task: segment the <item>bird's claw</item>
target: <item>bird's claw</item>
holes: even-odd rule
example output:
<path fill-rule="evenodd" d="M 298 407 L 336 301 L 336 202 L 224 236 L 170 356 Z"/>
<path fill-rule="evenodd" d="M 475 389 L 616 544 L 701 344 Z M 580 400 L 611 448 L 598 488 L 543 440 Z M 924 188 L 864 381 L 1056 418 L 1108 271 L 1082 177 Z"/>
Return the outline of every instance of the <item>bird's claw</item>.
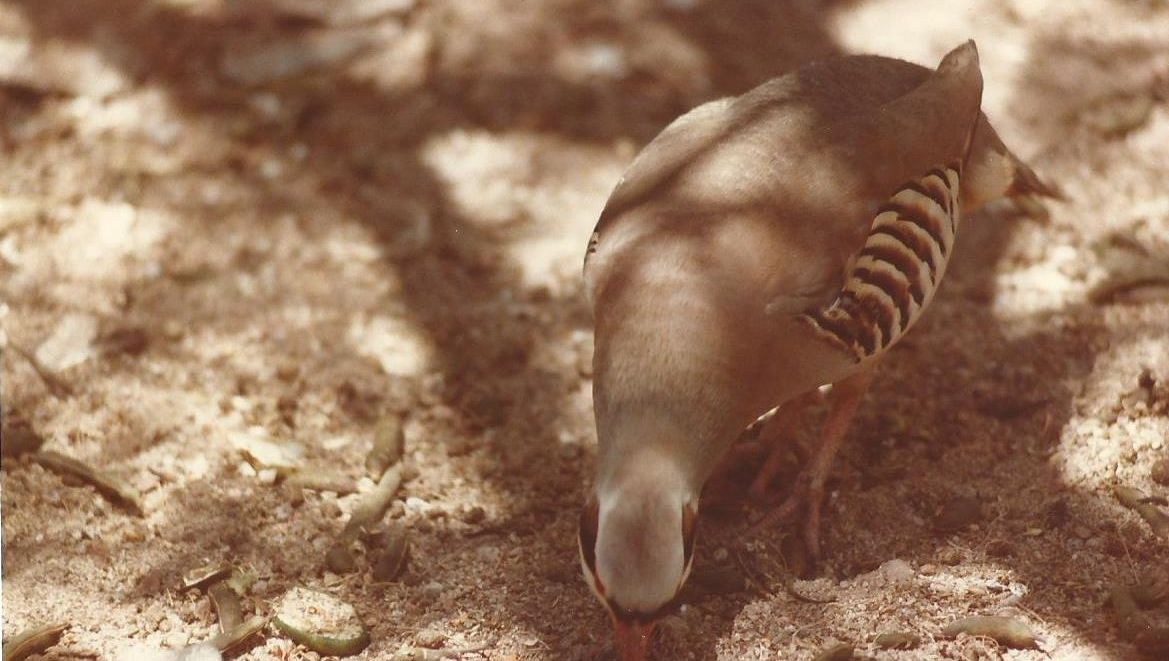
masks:
<path fill-rule="evenodd" d="M 791 492 L 785 500 L 765 514 L 751 526 L 752 532 L 758 533 L 779 523 L 793 523 L 803 511 L 803 540 L 809 557 L 814 563 L 819 561 L 821 556 L 820 534 L 821 530 L 820 516 L 824 490 L 823 485 L 805 472 L 799 476 Z"/>

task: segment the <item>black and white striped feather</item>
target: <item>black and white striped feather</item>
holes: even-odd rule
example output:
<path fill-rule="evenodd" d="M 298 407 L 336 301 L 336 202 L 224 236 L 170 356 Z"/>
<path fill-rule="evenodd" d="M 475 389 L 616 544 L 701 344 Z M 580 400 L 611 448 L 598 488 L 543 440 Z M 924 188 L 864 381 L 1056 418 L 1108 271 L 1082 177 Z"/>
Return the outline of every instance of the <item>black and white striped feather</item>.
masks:
<path fill-rule="evenodd" d="M 932 298 L 944 275 L 952 250 L 960 218 L 959 190 L 961 177 L 958 164 L 932 170 L 922 177 L 904 185 L 878 210 L 863 247 L 846 272 L 840 295 L 828 307 L 801 315 L 801 319 L 812 326 L 818 335 L 848 352 L 858 364 L 879 355 L 896 343 L 920 317 Z"/>

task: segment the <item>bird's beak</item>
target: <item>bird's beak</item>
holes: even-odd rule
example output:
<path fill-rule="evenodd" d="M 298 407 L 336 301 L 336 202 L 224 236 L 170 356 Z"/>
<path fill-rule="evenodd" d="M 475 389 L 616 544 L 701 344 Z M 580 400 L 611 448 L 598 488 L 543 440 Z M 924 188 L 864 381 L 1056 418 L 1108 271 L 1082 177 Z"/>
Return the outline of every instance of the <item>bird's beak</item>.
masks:
<path fill-rule="evenodd" d="M 641 622 L 634 620 L 626 620 L 614 618 L 615 634 L 615 645 L 619 661 L 645 661 L 647 655 L 652 634 L 657 622 Z"/>

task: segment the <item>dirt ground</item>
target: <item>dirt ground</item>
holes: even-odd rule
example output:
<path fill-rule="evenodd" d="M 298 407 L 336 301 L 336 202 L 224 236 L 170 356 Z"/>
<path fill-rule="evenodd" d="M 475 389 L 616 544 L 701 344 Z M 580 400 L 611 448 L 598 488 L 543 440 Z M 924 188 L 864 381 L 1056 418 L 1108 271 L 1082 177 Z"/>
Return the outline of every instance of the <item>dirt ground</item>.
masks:
<path fill-rule="evenodd" d="M 234 562 L 257 576 L 244 610 L 265 612 L 293 585 L 321 588 L 352 603 L 373 633 L 363 659 L 388 658 L 403 645 L 487 647 L 462 659 L 612 659 L 607 618 L 580 580 L 575 539 L 578 510 L 593 467 L 590 318 L 581 298 L 579 268 L 590 229 L 625 164 L 669 120 L 703 100 L 744 91 L 805 61 L 840 53 L 876 52 L 930 64 L 966 37 L 978 40 L 986 83 L 983 106 L 1009 145 L 1068 196 L 1043 208 L 1001 205 L 964 224 L 954 267 L 930 313 L 883 366 L 837 466 L 826 514 L 826 562 L 807 578 L 794 577 L 782 552 L 789 530 L 749 531 L 760 506 L 745 499 L 703 517 L 696 572 L 730 571 L 691 590 L 656 642 L 657 659 L 808 659 L 837 641 L 872 659 L 1137 659 L 1108 607 L 1108 589 L 1169 571 L 1169 543 L 1113 496 L 1117 484 L 1164 497 L 1169 446 L 1169 6 L 1155 0 L 1032 1 L 628 0 L 0 0 L 0 303 L 5 439 L 23 422 L 45 439 L 45 448 L 88 462 L 142 492 L 141 517 L 23 457 L 3 459 L 3 635 L 57 620 L 73 625 L 46 658 L 135 658 L 209 638 L 217 624 L 205 595 L 179 588 L 182 572 L 209 562 Z M 375 550 L 359 545 L 358 571 L 336 576 L 322 559 L 360 496 L 290 488 L 245 460 L 243 448 L 265 447 L 310 471 L 338 471 L 368 492 L 363 462 L 379 418 L 404 418 L 409 475 L 387 517 L 409 532 L 413 557 L 400 581 L 374 581 L 369 566 Z M 1009 650 L 984 637 L 940 638 L 946 623 L 973 614 L 1009 614 L 1040 635 L 1039 650 Z M 237 658 L 317 658 L 273 631 Z M 872 639 L 889 630 L 915 631 L 924 641 L 911 651 L 881 651 Z M 973 524 L 938 530 L 957 503 L 971 506 Z M 21 350 L 70 390 L 52 391 Z"/>

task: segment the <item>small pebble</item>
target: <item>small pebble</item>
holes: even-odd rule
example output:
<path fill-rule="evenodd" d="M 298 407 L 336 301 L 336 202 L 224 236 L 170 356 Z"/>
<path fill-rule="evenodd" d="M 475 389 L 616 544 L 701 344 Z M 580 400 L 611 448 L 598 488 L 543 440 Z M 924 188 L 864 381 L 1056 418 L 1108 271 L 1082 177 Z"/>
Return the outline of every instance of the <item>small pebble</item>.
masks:
<path fill-rule="evenodd" d="M 937 551 L 937 560 L 942 564 L 950 566 L 954 566 L 960 564 L 964 560 L 962 551 L 956 548 L 950 547 L 945 547 Z"/>
<path fill-rule="evenodd" d="M 486 513 L 483 507 L 475 505 L 477 506 L 471 506 L 461 510 L 460 517 L 463 522 L 471 525 L 475 525 L 482 522 L 486 518 Z"/>
<path fill-rule="evenodd" d="M 343 574 L 350 573 L 356 570 L 356 562 L 351 551 L 343 545 L 338 544 L 330 547 L 326 555 L 326 565 L 331 572 L 338 574 Z"/>
<path fill-rule="evenodd" d="M 1153 465 L 1151 471 L 1151 479 L 1156 483 L 1162 485 L 1169 486 L 1169 457 L 1157 460 Z"/>
<path fill-rule="evenodd" d="M 418 646 L 426 648 L 435 649 L 441 648 L 446 641 L 446 636 L 437 630 L 431 629 L 424 629 L 415 635 L 415 642 Z"/>
<path fill-rule="evenodd" d="M 1015 552 L 1015 546 L 1008 540 L 999 538 L 992 540 L 987 544 L 986 551 L 989 556 L 999 558 L 1003 558 L 1013 556 Z"/>
<path fill-rule="evenodd" d="M 21 421 L 18 423 L 6 424 L 2 430 L 3 440 L 0 444 L 0 453 L 4 456 L 14 456 L 38 450 L 44 444 L 44 438 L 35 432 L 27 423 Z"/>
<path fill-rule="evenodd" d="M 435 600 L 441 597 L 446 588 L 441 583 L 433 581 L 422 586 L 421 591 L 423 597 L 429 600 Z"/>
<path fill-rule="evenodd" d="M 879 568 L 880 574 L 890 583 L 898 584 L 912 581 L 915 576 L 914 570 L 906 561 L 899 559 L 892 559 L 882 564 Z"/>
<path fill-rule="evenodd" d="M 339 504 L 334 500 L 323 500 L 321 503 L 321 512 L 324 517 L 328 519 L 334 519 L 338 518 L 343 514 Z"/>
<path fill-rule="evenodd" d="M 477 548 L 475 552 L 477 557 L 481 562 L 490 563 L 496 562 L 501 557 L 501 550 L 497 547 L 488 545 Z"/>
<path fill-rule="evenodd" d="M 409 482 L 419 477 L 420 472 L 415 463 L 411 461 L 406 461 L 402 463 L 401 474 L 401 479 L 403 483 Z"/>
<path fill-rule="evenodd" d="M 288 484 L 281 485 L 281 491 L 284 498 L 289 505 L 294 508 L 300 507 L 305 502 L 304 489 L 298 485 Z"/>
<path fill-rule="evenodd" d="M 295 426 L 295 414 L 298 408 L 298 402 L 296 398 L 289 395 L 281 395 L 276 402 L 276 408 L 281 417 L 282 421 L 291 426 Z"/>
<path fill-rule="evenodd" d="M 286 362 L 279 365 L 276 369 L 276 375 L 279 380 L 286 382 L 290 382 L 296 379 L 299 375 L 299 368 L 297 364 L 290 362 Z"/>

